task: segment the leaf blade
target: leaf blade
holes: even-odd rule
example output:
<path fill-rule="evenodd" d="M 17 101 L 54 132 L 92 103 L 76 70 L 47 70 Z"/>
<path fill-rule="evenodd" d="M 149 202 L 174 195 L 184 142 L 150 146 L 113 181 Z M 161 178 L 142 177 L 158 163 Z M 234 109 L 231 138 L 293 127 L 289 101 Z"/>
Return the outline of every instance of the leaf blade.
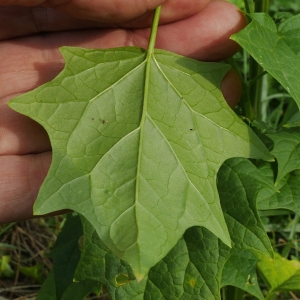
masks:
<path fill-rule="evenodd" d="M 252 20 L 252 21 L 247 27 L 231 37 L 235 41 L 241 45 L 265 70 L 281 83 L 281 84 L 294 99 L 300 108 L 300 90 L 298 82 L 298 79 L 300 75 L 300 60 L 293 50 L 277 32 L 276 26 L 274 22 L 268 14 L 260 13 L 249 14 Z"/>
<path fill-rule="evenodd" d="M 255 135 L 233 112 L 225 102 L 219 89 L 222 78 L 228 69 L 226 65 L 202 63 L 160 50 L 153 56 L 146 56 L 145 51 L 134 48 L 102 50 L 95 51 L 65 47 L 63 51 L 67 60 L 65 70 L 53 81 L 9 103 L 11 107 L 31 117 L 42 124 L 49 133 L 53 149 L 53 161 L 34 208 L 37 215 L 67 208 L 77 211 L 91 222 L 107 246 L 119 257 L 130 263 L 136 276 L 141 280 L 153 266 L 167 254 L 190 226 L 202 226 L 206 228 L 229 245 L 230 239 L 220 204 L 216 184 L 217 170 L 226 159 L 233 156 L 246 156 L 257 158 L 271 159 L 269 152 Z M 146 92 L 145 82 L 150 82 Z"/>

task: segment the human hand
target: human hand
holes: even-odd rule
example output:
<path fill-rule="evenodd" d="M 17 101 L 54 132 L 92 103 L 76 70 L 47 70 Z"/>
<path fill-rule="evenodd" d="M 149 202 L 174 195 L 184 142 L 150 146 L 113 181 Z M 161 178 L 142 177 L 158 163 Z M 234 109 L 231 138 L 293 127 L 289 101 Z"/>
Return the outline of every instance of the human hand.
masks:
<path fill-rule="evenodd" d="M 42 127 L 30 119 L 11 110 L 6 103 L 14 97 L 31 90 L 52 79 L 62 70 L 64 63 L 58 48 L 64 45 L 92 48 L 107 48 L 123 46 L 138 46 L 147 48 L 148 39 L 153 9 L 164 2 L 161 17 L 161 25 L 158 32 L 156 47 L 204 61 L 219 61 L 232 55 L 239 47 L 229 39 L 230 35 L 240 30 L 245 24 L 244 18 L 232 4 L 221 0 L 159 0 L 145 1 L 141 0 L 131 1 L 116 0 L 104 1 L 72 0 L 0 0 L 0 138 L 0 224 L 32 217 L 32 206 L 51 163 L 51 147 L 48 136 Z M 238 101 L 241 91 L 237 75 L 229 71 L 222 83 L 222 91 L 229 104 L 233 107 Z M 11 6 L 16 3 L 21 6 Z"/>

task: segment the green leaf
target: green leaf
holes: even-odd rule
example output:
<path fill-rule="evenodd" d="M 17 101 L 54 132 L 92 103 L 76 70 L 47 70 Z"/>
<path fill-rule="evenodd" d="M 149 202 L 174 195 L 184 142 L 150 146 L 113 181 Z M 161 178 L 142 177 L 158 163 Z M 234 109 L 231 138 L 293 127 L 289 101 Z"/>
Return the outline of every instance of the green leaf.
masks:
<path fill-rule="evenodd" d="M 56 284 L 55 277 L 53 269 L 49 272 L 48 276 L 44 282 L 37 296 L 36 300 L 58 300 L 56 294 Z"/>
<path fill-rule="evenodd" d="M 4 277 L 10 278 L 14 276 L 15 274 L 14 270 L 11 268 L 10 263 L 10 256 L 8 255 L 4 255 L 0 257 L 0 278 L 6 278 Z"/>
<path fill-rule="evenodd" d="M 280 132 L 272 133 L 266 135 L 273 141 L 274 145 L 273 149 L 271 152 L 275 157 L 277 161 L 278 165 L 278 172 L 276 181 L 276 185 L 285 175 L 295 170 L 300 169 L 300 162 L 299 158 L 300 154 L 300 134 L 299 129 L 290 129 L 288 130 L 284 130 Z"/>
<path fill-rule="evenodd" d="M 300 114 L 295 114 L 294 118 L 291 118 L 291 120 L 289 120 L 288 124 L 285 124 L 284 127 L 289 128 L 299 127 L 300 126 L 300 122 L 299 117 L 300 119 Z"/>
<path fill-rule="evenodd" d="M 231 238 L 233 242 L 233 246 L 242 249 L 247 249 L 266 256 L 273 256 L 273 249 L 258 215 L 256 201 L 259 194 L 269 190 L 270 186 L 265 184 L 264 180 L 257 175 L 255 166 L 248 159 L 236 158 L 225 162 L 219 172 L 218 177 L 218 189 L 220 194 L 221 202 L 225 217 L 226 222 L 231 234 Z M 252 172 L 256 173 L 254 177 Z"/>
<path fill-rule="evenodd" d="M 242 0 L 229 0 L 229 2 L 233 3 L 235 5 L 241 10 L 245 9 L 244 8 L 244 1 Z"/>
<path fill-rule="evenodd" d="M 259 299 L 264 299 L 263 295 L 260 289 L 257 277 L 256 271 L 256 267 L 259 260 L 251 251 L 238 249 L 231 254 L 227 260 L 223 270 L 221 286 L 234 286 L 246 291 L 254 296 Z"/>
<path fill-rule="evenodd" d="M 100 239 L 96 231 L 90 223 L 83 218 L 82 220 L 84 235 L 84 240 L 82 245 L 81 256 L 75 275 L 75 280 L 78 281 L 85 279 L 103 283 L 110 293 L 112 299 L 140 299 L 142 293 L 145 288 L 146 280 L 145 279 L 138 283 L 135 279 L 130 266 L 126 262 L 121 260 L 109 250 L 109 249 Z M 127 282 L 124 278 L 128 278 Z"/>
<path fill-rule="evenodd" d="M 300 291 L 300 261 L 290 261 L 282 257 L 278 254 L 275 254 L 274 260 L 269 259 L 263 256 L 258 264 L 258 268 L 263 279 L 269 288 L 269 296 L 276 292 L 283 291 Z"/>
<path fill-rule="evenodd" d="M 278 26 L 278 33 L 283 39 L 288 46 L 298 55 L 300 54 L 300 14 L 299 14 L 289 18 L 283 22 Z"/>
<path fill-rule="evenodd" d="M 79 282 L 74 282 L 74 275 L 80 256 L 80 250 L 79 243 L 83 233 L 81 222 L 79 216 L 73 216 L 70 212 L 66 218 L 62 229 L 58 236 L 55 244 L 49 256 L 53 259 L 53 267 L 38 294 L 37 300 L 45 300 L 43 299 L 52 300 L 83 300 L 90 292 L 99 293 L 102 288 L 99 283 L 83 279 Z"/>
<path fill-rule="evenodd" d="M 300 171 L 294 171 L 285 176 L 276 186 L 276 190 L 266 190 L 258 195 L 257 204 L 260 210 L 283 209 L 287 209 L 292 211 L 300 215 L 300 188 L 299 184 L 300 176 Z M 274 183 L 274 167 L 269 163 L 263 163 L 259 168 L 259 172 L 264 178 L 266 183 L 270 185 Z"/>
<path fill-rule="evenodd" d="M 86 278 L 103 283 L 107 288 L 112 298 L 125 300 L 134 299 L 150 299 L 150 295 L 155 299 L 190 299 L 194 296 L 203 299 L 220 299 L 220 288 L 222 283 L 240 287 L 252 294 L 259 297 L 259 288 L 256 281 L 255 266 L 256 261 L 255 256 L 251 255 L 249 250 L 243 252 L 243 257 L 237 251 L 230 255 L 230 249 L 225 245 L 206 229 L 194 228 L 189 229 L 184 236 L 169 253 L 165 258 L 150 270 L 148 277 L 140 282 L 135 281 L 129 265 L 112 254 L 100 239 L 90 224 L 84 221 L 85 227 L 85 243 L 83 247 L 82 257 L 77 270 L 75 278 L 79 280 Z M 224 270 L 225 261 L 229 256 L 234 262 L 241 258 L 243 263 L 235 266 L 234 271 L 231 263 L 226 265 Z M 227 276 L 233 272 L 237 273 L 235 278 Z M 254 263 L 250 268 L 249 263 Z M 251 280 L 248 279 L 250 274 Z"/>
<path fill-rule="evenodd" d="M 100 50 L 89 50 L 77 48 L 62 48 L 62 53 L 67 63 L 62 73 L 51 82 L 10 102 L 12 108 L 36 120 L 48 131 L 53 149 L 53 161 L 34 208 L 35 214 L 43 214 L 62 209 L 72 209 L 84 216 L 95 228 L 101 239 L 116 255 L 129 263 L 132 267 L 136 277 L 141 280 L 151 268 L 171 250 L 186 230 L 193 226 L 203 226 L 229 245 L 230 240 L 219 201 L 216 185 L 217 171 L 224 161 L 231 157 L 246 157 L 272 159 L 266 148 L 250 129 L 237 117 L 224 100 L 219 87 L 222 79 L 229 67 L 218 63 L 203 63 L 161 50 L 149 55 L 143 50 L 135 48 Z"/>
<path fill-rule="evenodd" d="M 233 35 L 232 39 L 238 43 L 270 74 L 281 83 L 281 84 L 294 99 L 300 108 L 300 87 L 299 83 L 300 73 L 300 58 L 295 54 L 296 48 L 291 43 L 287 44 L 289 38 L 289 34 L 286 39 L 282 37 L 283 32 L 278 33 L 275 23 L 268 14 L 258 13 L 248 15 L 252 18 L 252 22 L 244 29 L 238 33 Z"/>
<path fill-rule="evenodd" d="M 63 292 L 62 298 L 58 298 L 58 299 L 65 300 L 84 300 L 91 292 L 92 291 L 98 294 L 99 294 L 102 288 L 101 284 L 93 282 L 94 281 L 83 281 L 79 282 L 74 282 L 68 286 L 64 293 Z"/>
<path fill-rule="evenodd" d="M 275 189 L 274 182 L 274 168 L 277 166 L 273 163 L 264 162 L 257 167 L 247 159 L 231 159 L 224 164 L 232 170 L 231 171 L 240 181 L 251 193 L 247 197 L 256 199 L 256 204 L 259 210 L 287 209 L 293 211 L 298 214 L 300 214 L 300 188 L 299 186 L 300 172 L 297 171 L 290 173 L 286 176 L 277 184 Z M 230 190 L 230 186 L 228 186 L 228 191 Z"/>
<path fill-rule="evenodd" d="M 74 272 L 75 272 L 78 262 L 80 258 L 80 252 L 78 244 L 79 239 L 83 234 L 82 227 L 79 220 L 79 216 L 72 216 L 72 214 L 68 214 L 63 228 L 58 236 L 55 244 L 49 256 L 53 259 L 53 267 L 55 279 L 56 291 L 57 295 L 57 299 L 61 299 L 63 294 L 69 285 L 73 283 Z"/>
<path fill-rule="evenodd" d="M 84 231 L 84 241 L 81 259 L 74 277 L 78 280 L 85 278 L 103 283 L 110 293 L 112 299 L 191 299 L 195 297 L 202 299 L 220 299 L 220 286 L 231 285 L 239 287 L 261 299 L 262 297 L 257 281 L 255 270 L 256 263 L 261 255 L 273 255 L 272 248 L 257 214 L 253 195 L 257 194 L 259 188 L 250 184 L 246 186 L 247 178 L 242 182 L 226 161 L 219 172 L 218 181 L 222 207 L 225 213 L 225 219 L 232 235 L 232 249 L 223 244 L 217 237 L 204 228 L 190 228 L 167 255 L 155 266 L 150 271 L 148 277 L 138 283 L 135 279 L 129 265 L 115 256 L 99 238 L 95 230 L 87 221 L 83 219 Z M 238 159 L 232 159 L 232 164 L 237 166 Z"/>
<path fill-rule="evenodd" d="M 66 289 L 63 293 L 61 297 L 57 297 L 56 286 L 56 282 L 57 282 L 55 277 L 54 270 L 52 269 L 43 284 L 37 296 L 36 300 L 71 300 L 69 299 L 76 300 L 84 300 L 91 292 L 100 293 L 102 286 L 98 283 L 93 282 L 88 280 L 79 282 L 72 282 Z"/>
<path fill-rule="evenodd" d="M 27 267 L 20 265 L 18 267 L 19 271 L 24 275 L 27 277 L 34 279 L 35 281 L 39 283 L 43 282 L 44 276 L 44 265 L 39 263 L 37 263 L 37 264 L 33 266 Z"/>

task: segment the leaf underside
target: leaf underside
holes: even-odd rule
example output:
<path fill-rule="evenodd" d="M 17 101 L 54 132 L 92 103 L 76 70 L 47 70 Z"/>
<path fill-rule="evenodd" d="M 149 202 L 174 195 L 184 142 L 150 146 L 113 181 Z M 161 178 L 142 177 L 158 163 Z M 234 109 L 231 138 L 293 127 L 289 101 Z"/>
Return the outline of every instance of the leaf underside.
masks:
<path fill-rule="evenodd" d="M 66 62 L 65 70 L 52 81 L 32 91 L 13 100 L 9 104 L 13 109 L 34 119 L 48 131 L 53 150 L 52 164 L 34 207 L 34 213 L 38 215 L 62 209 L 72 209 L 84 216 L 92 225 L 103 242 L 116 255 L 130 264 L 137 279 L 141 280 L 155 264 L 161 260 L 175 245 L 187 229 L 193 226 L 203 226 L 229 245 L 230 239 L 219 200 L 216 184 L 216 174 L 223 162 L 230 157 L 247 157 L 271 160 L 270 154 L 258 138 L 233 112 L 225 102 L 219 89 L 221 81 L 229 66 L 217 63 L 203 63 L 158 49 L 151 55 L 139 48 L 123 48 L 104 50 L 92 50 L 65 47 L 61 50 Z"/>

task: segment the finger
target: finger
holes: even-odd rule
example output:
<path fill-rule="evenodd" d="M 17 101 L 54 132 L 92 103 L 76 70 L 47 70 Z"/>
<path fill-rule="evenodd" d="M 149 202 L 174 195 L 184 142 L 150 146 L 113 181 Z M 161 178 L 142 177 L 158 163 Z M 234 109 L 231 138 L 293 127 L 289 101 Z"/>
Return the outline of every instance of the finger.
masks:
<path fill-rule="evenodd" d="M 142 16 L 143 18 L 143 26 L 149 26 L 151 19 L 147 18 L 152 15 L 153 10 L 157 7 L 163 4 L 163 12 L 161 17 L 163 22 L 172 22 L 192 15 L 201 10 L 210 0 L 153 0 L 149 1 L 145 0 L 125 1 L 121 0 L 101 1 L 75 0 L 34 0 L 1 0 L 0 5 L 5 7 L 10 6 L 24 6 L 30 9 L 31 13 L 35 13 L 35 7 L 38 6 L 36 11 L 41 10 L 41 5 L 63 11 L 80 19 L 97 21 L 101 23 L 114 24 L 136 20 Z M 29 12 L 29 10 L 24 10 L 25 14 Z M 145 17 L 147 20 L 147 24 L 145 24 Z M 140 24 L 136 26 L 141 26 Z"/>
<path fill-rule="evenodd" d="M 38 194 L 39 189 L 48 171 L 51 161 L 51 152 L 42 153 L 42 154 L 23 156 L 4 156 L 0 157 L 0 202 L 0 223 L 4 224 L 10 222 L 28 219 L 32 217 L 32 206 Z"/>
<path fill-rule="evenodd" d="M 51 150 L 51 146 L 49 138 L 46 132 L 43 127 L 31 119 L 12 110 L 3 102 L 0 106 L 0 155 L 22 155 L 39 153 Z"/>
<path fill-rule="evenodd" d="M 227 102 L 231 108 L 234 108 L 238 103 L 241 97 L 242 93 L 242 84 L 239 76 L 232 68 L 225 76 L 221 84 L 221 89 L 224 97 Z"/>
<path fill-rule="evenodd" d="M 30 7 L 14 6 L 0 6 L 0 41 L 1 40 L 34 34 L 41 32 L 48 32 L 70 30 L 86 28 L 144 28 L 150 26 L 152 18 L 152 12 L 148 9 L 156 7 L 154 3 L 158 4 L 164 2 L 159 0 L 153 1 L 134 1 L 140 3 L 140 9 L 126 1 L 121 1 L 122 6 L 127 7 L 124 10 L 114 5 L 115 1 L 85 1 L 69 1 L 63 6 L 59 6 L 66 12 L 70 14 L 63 13 L 55 9 L 37 6 Z M 164 24 L 174 22 L 187 18 L 201 11 L 211 0 L 167 0 L 164 4 L 159 23 Z M 22 1 L 23 4 L 31 4 L 32 1 Z M 8 1 L 4 2 L 0 0 L 0 5 L 9 3 Z M 105 8 L 108 4 L 109 8 Z"/>
<path fill-rule="evenodd" d="M 15 95 L 25 92 L 53 79 L 61 70 L 64 64 L 63 60 L 57 48 L 62 45 L 73 45 L 91 48 L 103 48 L 130 45 L 147 45 L 148 30 L 143 30 L 127 31 L 119 29 L 119 30 L 90 31 L 54 34 L 50 34 L 43 37 L 37 36 L 19 40 L 10 41 L 2 44 L 0 48 L 0 53 L 3 59 L 0 63 L 0 67 L 3 71 L 0 75 L 0 81 L 2 84 L 0 91 L 0 154 L 19 154 L 36 153 L 42 151 L 50 150 L 50 145 L 49 140 L 44 130 L 32 121 L 16 113 L 8 110 L 6 102 Z M 170 47 L 173 41 L 173 36 L 170 36 L 169 26 L 177 26 L 174 31 L 179 36 L 188 31 L 185 38 L 190 39 L 196 35 L 195 41 L 189 40 L 190 47 L 186 48 L 186 41 L 181 39 L 174 47 L 184 55 L 187 51 L 191 56 L 202 57 L 213 60 L 215 54 L 220 55 L 212 50 L 208 51 L 210 46 L 214 44 L 209 40 L 200 38 L 204 36 L 196 26 L 194 31 L 190 29 L 190 25 L 195 26 L 196 15 L 187 20 L 189 29 L 186 31 L 185 23 L 165 25 L 160 28 L 160 33 L 158 39 L 158 47 Z M 229 99 L 232 105 L 238 101 L 239 95 L 238 88 L 234 89 L 230 88 L 228 93 L 225 93 L 225 97 Z M 234 86 L 238 81 L 232 75 L 228 75 L 229 78 L 223 86 L 224 91 L 228 85 Z M 216 33 L 215 39 L 222 41 L 225 33 L 219 30 Z M 221 55 L 228 54 L 225 49 L 219 47 L 222 51 Z M 221 5 L 216 8 L 222 8 L 223 2 L 215 2 Z M 208 26 L 212 26 L 207 19 Z M 209 29 L 202 28 L 204 31 Z M 233 46 L 230 51 L 234 50 Z M 223 14 L 226 14 L 223 9 Z"/>
<path fill-rule="evenodd" d="M 150 1 L 146 0 L 125 1 L 121 0 L 107 1 L 96 1 L 74 0 L 58 6 L 56 4 L 55 8 L 72 15 L 80 19 L 91 20 L 109 24 L 126 24 L 132 27 L 147 27 L 150 25 L 154 9 L 162 4 L 161 23 L 167 23 L 177 21 L 181 19 L 186 18 L 202 10 L 211 0 L 154 0 Z M 53 7 L 50 0 L 48 0 L 48 5 Z"/>
<path fill-rule="evenodd" d="M 63 45 L 78 46 L 89 48 L 110 48 L 122 46 L 140 46 L 146 48 L 148 43 L 149 29 L 139 29 L 126 31 L 122 29 L 114 29 L 112 30 L 96 30 L 73 32 L 66 32 L 55 34 L 49 34 L 41 36 L 36 36 L 2 43 L 0 49 L 0 55 L 2 59 L 0 62 L 1 73 L 0 82 L 2 85 L 0 91 L 0 98 L 13 95 L 15 93 L 21 93 L 32 89 L 45 82 L 50 80 L 62 70 L 64 63 L 62 57 L 59 52 L 58 48 Z M 225 2 L 213 2 L 206 7 L 203 11 L 186 20 L 162 26 L 159 29 L 156 46 L 168 50 L 187 56 L 202 60 L 211 61 L 223 60 L 237 51 L 237 45 L 229 39 L 230 35 L 243 27 L 245 23 L 244 17 L 240 14 L 234 6 Z"/>
<path fill-rule="evenodd" d="M 246 21 L 244 16 L 235 6 L 228 2 L 220 1 L 213 1 L 198 13 L 187 19 L 179 21 L 174 23 L 161 26 L 158 32 L 157 43 L 157 47 L 197 59 L 207 61 L 219 61 L 229 57 L 238 51 L 239 47 L 236 43 L 229 39 L 231 35 L 239 31 L 246 26 Z M 144 48 L 146 45 L 142 45 Z"/>
<path fill-rule="evenodd" d="M 79 29 L 104 27 L 100 24 L 102 23 L 77 19 L 64 13 L 49 8 L 37 7 L 7 6 L 9 7 L 0 7 L 0 40 L 6 40 L 18 37 L 26 36 L 44 32 L 53 32 Z"/>
<path fill-rule="evenodd" d="M 126 1 L 121 0 L 101 1 L 79 0 L 1 0 L 0 5 L 5 6 L 13 5 L 28 6 L 28 7 L 33 6 L 41 5 L 42 4 L 46 6 L 58 8 L 68 12 L 85 19 L 91 19 L 96 17 L 100 20 L 127 20 L 135 18 L 148 12 L 153 10 L 164 2 L 164 0 L 154 0 L 148 1 L 144 0 Z"/>

